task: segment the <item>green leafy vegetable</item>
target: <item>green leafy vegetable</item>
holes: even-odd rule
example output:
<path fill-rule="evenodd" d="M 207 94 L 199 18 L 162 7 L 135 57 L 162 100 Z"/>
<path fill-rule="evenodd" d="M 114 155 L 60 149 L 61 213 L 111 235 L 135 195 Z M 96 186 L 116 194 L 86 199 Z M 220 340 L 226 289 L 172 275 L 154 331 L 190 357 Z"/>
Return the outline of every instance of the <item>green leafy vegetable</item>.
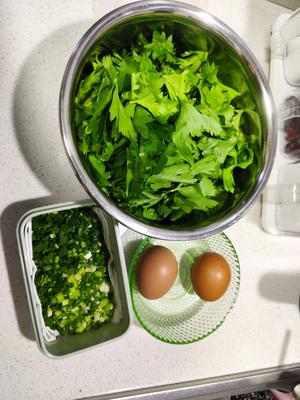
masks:
<path fill-rule="evenodd" d="M 111 105 L 109 110 L 110 114 L 110 119 L 112 122 L 115 118 L 116 119 L 118 127 L 119 132 L 121 133 L 131 141 L 136 141 L 136 136 L 132 121 L 125 110 L 123 105 L 119 97 L 118 88 L 116 85 L 113 95 Z"/>
<path fill-rule="evenodd" d="M 109 255 L 98 220 L 94 212 L 88 208 L 81 208 L 40 215 L 32 219 L 32 227 L 33 259 L 37 267 L 35 278 L 35 283 L 42 307 L 42 311 L 46 326 L 56 330 L 63 335 L 70 333 L 81 333 L 92 328 L 96 328 L 111 318 L 114 309 L 112 287 L 108 275 L 107 267 Z"/>
<path fill-rule="evenodd" d="M 91 54 L 80 80 L 75 98 L 73 118 L 79 150 L 90 172 L 101 190 L 127 212 L 140 218 L 148 220 L 169 223 L 194 212 L 203 220 L 235 204 L 251 186 L 255 180 L 261 164 L 261 126 L 255 103 L 242 70 L 212 38 L 201 35 L 198 49 L 184 48 L 162 29 L 152 31 L 152 37 L 139 36 L 131 47 L 119 53 L 115 51 L 100 58 L 100 49 Z"/>

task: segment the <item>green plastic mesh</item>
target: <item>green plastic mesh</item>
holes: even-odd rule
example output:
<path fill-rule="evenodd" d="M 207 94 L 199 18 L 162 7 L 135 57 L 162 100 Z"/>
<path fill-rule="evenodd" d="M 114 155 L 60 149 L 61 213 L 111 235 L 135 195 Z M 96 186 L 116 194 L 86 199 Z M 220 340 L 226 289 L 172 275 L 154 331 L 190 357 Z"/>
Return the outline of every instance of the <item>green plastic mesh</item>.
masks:
<path fill-rule="evenodd" d="M 187 344 L 204 338 L 211 334 L 222 324 L 235 302 L 238 294 L 240 279 L 239 261 L 232 243 L 223 232 L 207 238 L 190 241 L 167 241 L 150 238 L 146 238 L 140 245 L 133 258 L 130 268 L 130 284 L 133 307 L 136 317 L 147 332 L 162 341 L 174 344 Z M 177 258 L 179 270 L 178 276 L 172 288 L 162 298 L 155 300 L 147 300 L 138 292 L 135 281 L 135 269 L 140 254 L 148 247 L 153 245 L 161 245 L 170 249 Z M 203 301 L 194 293 L 190 278 L 191 268 L 196 257 L 208 251 L 213 251 L 222 255 L 227 261 L 231 269 L 231 282 L 226 292 L 219 300 L 212 302 Z"/>

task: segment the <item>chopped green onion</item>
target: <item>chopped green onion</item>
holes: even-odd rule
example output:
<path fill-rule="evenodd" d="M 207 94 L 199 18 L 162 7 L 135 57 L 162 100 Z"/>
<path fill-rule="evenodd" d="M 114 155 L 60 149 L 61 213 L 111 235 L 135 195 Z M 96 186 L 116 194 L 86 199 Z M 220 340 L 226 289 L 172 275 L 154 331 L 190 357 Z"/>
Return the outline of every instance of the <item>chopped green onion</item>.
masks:
<path fill-rule="evenodd" d="M 37 267 L 35 283 L 42 306 L 42 311 L 46 326 L 57 330 L 61 335 L 76 333 L 82 333 L 92 328 L 96 328 L 111 318 L 114 308 L 112 286 L 109 279 L 107 268 L 109 255 L 98 218 L 90 208 L 86 207 L 39 215 L 32 220 L 33 234 L 32 238 L 33 248 L 33 259 Z"/>

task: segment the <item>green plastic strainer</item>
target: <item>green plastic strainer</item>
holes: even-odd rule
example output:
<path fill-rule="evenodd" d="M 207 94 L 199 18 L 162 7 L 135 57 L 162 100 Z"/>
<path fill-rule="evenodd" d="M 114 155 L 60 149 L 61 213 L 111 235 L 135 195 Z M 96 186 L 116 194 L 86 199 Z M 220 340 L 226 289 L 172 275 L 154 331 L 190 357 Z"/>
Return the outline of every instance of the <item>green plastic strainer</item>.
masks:
<path fill-rule="evenodd" d="M 188 344 L 203 339 L 215 331 L 224 321 L 237 299 L 240 281 L 240 273 L 238 256 L 229 238 L 223 232 L 207 238 L 190 241 L 166 241 L 147 237 L 139 246 L 133 258 L 130 268 L 130 285 L 133 308 L 137 319 L 147 332 L 159 340 L 173 344 Z M 161 245 L 170 249 L 175 255 L 178 262 L 179 271 L 177 279 L 171 289 L 162 298 L 155 300 L 149 300 L 143 297 L 137 290 L 135 279 L 135 270 L 139 257 L 144 250 L 153 245 Z M 190 278 L 191 268 L 196 257 L 208 251 L 218 252 L 227 260 L 231 269 L 231 282 L 226 292 L 219 300 L 212 302 L 203 301 L 194 293 Z"/>

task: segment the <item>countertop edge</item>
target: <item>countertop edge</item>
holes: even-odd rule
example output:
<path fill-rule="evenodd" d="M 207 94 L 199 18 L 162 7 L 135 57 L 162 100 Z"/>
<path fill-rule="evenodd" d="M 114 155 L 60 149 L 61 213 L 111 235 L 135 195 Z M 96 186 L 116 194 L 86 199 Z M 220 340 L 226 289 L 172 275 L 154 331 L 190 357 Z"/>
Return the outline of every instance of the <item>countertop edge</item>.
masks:
<path fill-rule="evenodd" d="M 295 385 L 299 383 L 300 377 L 300 363 L 290 367 L 284 368 L 277 368 L 257 370 L 257 371 L 231 375 L 216 378 L 197 380 L 169 385 L 165 385 L 128 391 L 119 392 L 82 398 L 82 400 L 108 400 L 112 399 L 133 400 L 141 399 L 144 400 L 153 400 L 157 399 L 162 400 L 198 400 L 201 395 L 201 400 L 210 400 L 218 398 L 223 398 L 235 394 L 240 394 L 275 388 L 284 391 L 292 391 Z"/>

